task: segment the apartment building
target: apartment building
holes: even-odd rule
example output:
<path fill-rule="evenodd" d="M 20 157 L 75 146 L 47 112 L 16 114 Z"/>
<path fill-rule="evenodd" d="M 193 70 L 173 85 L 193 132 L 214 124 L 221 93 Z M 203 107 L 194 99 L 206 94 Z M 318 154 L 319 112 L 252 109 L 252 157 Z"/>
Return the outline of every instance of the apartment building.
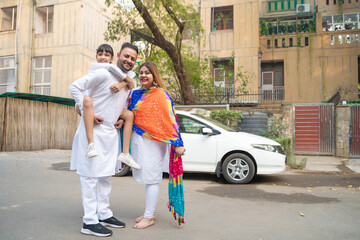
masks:
<path fill-rule="evenodd" d="M 73 81 L 87 73 L 92 63 L 95 59 L 95 49 L 104 42 L 104 35 L 107 25 L 107 15 L 102 11 L 104 7 L 104 0 L 1 0 L 0 5 L 0 94 L 6 92 L 19 92 L 40 94 L 64 97 L 70 97 L 68 87 Z M 120 45 L 116 42 L 111 44 L 116 52 L 120 49 Z"/>
<path fill-rule="evenodd" d="M 322 102 L 339 92 L 343 99 L 358 99 L 360 45 L 359 41 L 360 27 L 360 7 L 359 0 L 206 0 L 192 1 L 193 5 L 199 8 L 203 29 L 199 47 L 195 49 L 201 57 L 208 57 L 212 59 L 212 74 L 216 85 L 225 87 L 231 94 L 228 100 L 232 103 L 257 105 L 261 103 L 317 103 Z M 0 5 L 0 92 L 25 92 L 65 97 L 69 97 L 68 87 L 71 82 L 87 73 L 94 59 L 96 47 L 104 42 L 104 33 L 106 29 L 106 14 L 100 10 L 104 7 L 104 0 L 1 0 Z M 247 94 L 239 96 L 236 90 L 241 87 L 241 81 L 236 81 L 236 75 L 245 71 L 252 73 L 252 79 L 246 84 Z M 111 43 L 117 52 L 120 43 Z M 120 41 L 131 38 L 128 36 Z"/>
<path fill-rule="evenodd" d="M 307 103 L 319 103 L 325 101 L 338 92 L 345 99 L 358 99 L 358 85 L 360 81 L 360 69 L 359 65 L 360 47 L 359 39 L 360 29 L 360 7 L 359 0 L 229 0 L 222 1 L 207 0 L 202 0 L 200 11 L 204 29 L 205 42 L 200 54 L 212 57 L 214 66 L 213 73 L 216 84 L 224 86 L 238 88 L 240 83 L 234 81 L 233 76 L 240 71 L 245 71 L 253 72 L 255 81 L 249 82 L 250 93 L 258 93 L 258 97 L 254 94 L 250 101 L 234 94 L 229 102 L 238 103 Z M 225 72 L 235 74 L 226 74 L 223 69 L 216 68 L 218 64 L 225 65 Z"/>

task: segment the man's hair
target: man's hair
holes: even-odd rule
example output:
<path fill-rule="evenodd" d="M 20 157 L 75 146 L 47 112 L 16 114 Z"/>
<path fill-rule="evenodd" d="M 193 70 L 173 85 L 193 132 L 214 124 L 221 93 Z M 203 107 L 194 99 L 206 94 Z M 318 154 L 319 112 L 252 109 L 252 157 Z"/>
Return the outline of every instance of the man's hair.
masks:
<path fill-rule="evenodd" d="M 98 54 L 100 52 L 104 52 L 104 51 L 111 54 L 112 58 L 114 56 L 114 52 L 112 47 L 108 44 L 102 44 L 97 48 L 96 53 Z"/>
<path fill-rule="evenodd" d="M 127 42 L 123 44 L 119 53 L 121 53 L 121 51 L 125 48 L 130 48 L 135 50 L 138 55 L 138 47 L 128 42 Z"/>

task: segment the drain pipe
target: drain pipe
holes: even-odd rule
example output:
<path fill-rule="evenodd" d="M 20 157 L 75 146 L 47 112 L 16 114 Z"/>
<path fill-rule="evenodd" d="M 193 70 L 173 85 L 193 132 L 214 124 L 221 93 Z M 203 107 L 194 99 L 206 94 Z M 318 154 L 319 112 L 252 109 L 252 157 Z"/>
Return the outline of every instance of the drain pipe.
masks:
<path fill-rule="evenodd" d="M 262 52 L 260 47 L 258 52 L 259 66 L 259 88 L 258 86 L 259 92 L 259 107 L 261 104 L 261 99 L 262 101 L 261 96 L 262 98 L 261 89 L 261 60 Z"/>

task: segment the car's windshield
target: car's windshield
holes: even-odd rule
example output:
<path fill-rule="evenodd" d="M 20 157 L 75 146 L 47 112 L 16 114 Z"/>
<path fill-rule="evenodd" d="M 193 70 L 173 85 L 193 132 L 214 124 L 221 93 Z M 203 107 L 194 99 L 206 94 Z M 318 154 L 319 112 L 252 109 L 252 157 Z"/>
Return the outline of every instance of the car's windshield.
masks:
<path fill-rule="evenodd" d="M 196 114 L 192 114 L 198 117 L 208 121 L 209 122 L 210 122 L 215 125 L 225 130 L 233 132 L 236 132 L 236 130 L 230 127 L 219 122 L 215 120 L 201 115 Z"/>

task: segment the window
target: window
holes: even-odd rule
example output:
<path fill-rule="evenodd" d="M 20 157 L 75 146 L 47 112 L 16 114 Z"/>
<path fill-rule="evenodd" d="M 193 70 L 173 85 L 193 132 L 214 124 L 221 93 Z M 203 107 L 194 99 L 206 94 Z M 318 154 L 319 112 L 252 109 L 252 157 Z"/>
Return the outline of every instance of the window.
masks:
<path fill-rule="evenodd" d="M 198 39 L 198 38 L 200 34 L 200 29 L 197 22 L 195 21 L 188 21 L 187 23 L 186 21 L 185 27 L 183 33 L 183 39 Z M 195 16 L 193 15 L 192 19 L 199 18 L 199 16 L 197 15 Z"/>
<path fill-rule="evenodd" d="M 218 60 L 214 60 L 213 63 L 213 76 L 215 85 L 224 87 L 226 85 L 231 87 L 234 83 L 234 65 L 232 60 L 228 59 L 222 59 Z"/>
<path fill-rule="evenodd" d="M 285 38 L 282 38 L 282 47 L 286 47 Z"/>
<path fill-rule="evenodd" d="M 34 67 L 33 88 L 33 93 L 38 94 L 46 95 L 50 95 L 51 77 L 52 58 L 51 56 L 48 56 L 44 57 L 35 57 L 34 62 Z"/>
<path fill-rule="evenodd" d="M 295 10 L 297 5 L 300 4 L 304 4 L 305 2 L 305 0 L 278 0 L 276 1 L 268 1 L 268 12 L 278 11 L 291 10 Z"/>
<path fill-rule="evenodd" d="M 180 131 L 182 133 L 198 134 L 202 134 L 201 131 L 202 128 L 208 128 L 210 127 L 194 119 L 182 115 L 178 115 L 177 114 Z"/>
<path fill-rule="evenodd" d="M 0 94 L 7 92 L 15 92 L 16 90 L 15 68 L 15 58 L 14 56 L 10 56 L 8 57 L 0 57 Z"/>
<path fill-rule="evenodd" d="M 38 34 L 52 33 L 53 31 L 53 24 L 54 10 L 54 6 L 48 6 L 46 7 L 42 7 L 36 8 L 35 19 L 35 33 Z"/>
<path fill-rule="evenodd" d="M 349 13 L 347 14 L 335 15 L 323 16 L 322 19 L 322 25 L 323 31 L 334 31 L 353 30 L 360 29 L 360 21 L 359 16 L 360 18 L 360 13 Z"/>
<path fill-rule="evenodd" d="M 6 8 L 2 8 L 1 11 L 1 31 L 7 31 L 16 30 L 17 9 L 17 8 L 18 7 L 10 7 Z"/>
<path fill-rule="evenodd" d="M 305 46 L 309 46 L 309 38 L 307 37 L 305 37 Z"/>
<path fill-rule="evenodd" d="M 212 8 L 212 31 L 228 29 L 233 29 L 233 6 L 223 6 L 225 7 L 220 7 Z"/>
<path fill-rule="evenodd" d="M 284 66 L 283 62 L 271 62 L 269 63 L 263 63 L 261 64 L 262 76 L 262 86 L 263 100 L 284 100 Z"/>

